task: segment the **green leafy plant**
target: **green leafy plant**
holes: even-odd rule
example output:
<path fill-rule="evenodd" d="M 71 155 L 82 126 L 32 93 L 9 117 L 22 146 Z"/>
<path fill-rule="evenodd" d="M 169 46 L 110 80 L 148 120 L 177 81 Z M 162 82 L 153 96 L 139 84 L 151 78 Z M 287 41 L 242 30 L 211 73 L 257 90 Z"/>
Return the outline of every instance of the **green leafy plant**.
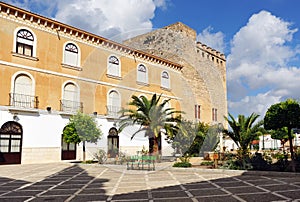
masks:
<path fill-rule="evenodd" d="M 204 161 L 199 164 L 202 166 L 213 166 L 214 162 L 212 161 Z"/>
<path fill-rule="evenodd" d="M 173 164 L 173 167 L 190 167 L 193 165 L 191 163 L 187 162 L 177 162 Z"/>
<path fill-rule="evenodd" d="M 78 113 L 74 115 L 70 118 L 69 122 L 65 128 L 63 132 L 63 140 L 67 143 L 77 143 L 82 142 L 83 146 L 83 161 L 85 161 L 85 143 L 87 142 L 96 143 L 102 136 L 102 132 L 97 125 L 95 118 L 83 113 L 79 112 L 76 112 Z"/>
<path fill-rule="evenodd" d="M 179 157 L 180 161 L 181 162 L 175 162 L 173 165 L 173 167 L 190 167 L 193 165 L 188 161 L 190 160 L 190 156 L 187 154 L 181 157 Z"/>
<path fill-rule="evenodd" d="M 92 160 L 87 160 L 82 163 L 87 164 L 91 164 L 95 162 Z"/>
<path fill-rule="evenodd" d="M 256 139 L 260 135 L 261 135 L 265 132 L 263 127 L 263 120 L 255 122 L 258 118 L 260 116 L 254 113 L 253 113 L 248 117 L 243 116 L 245 115 L 238 115 L 238 119 L 236 120 L 229 112 L 229 118 L 225 117 L 224 116 L 225 119 L 228 123 L 231 129 L 232 130 L 223 129 L 223 133 L 228 136 L 238 145 L 239 149 L 238 153 L 240 156 L 240 158 L 247 158 L 249 155 L 249 149 L 252 141 Z"/>
<path fill-rule="evenodd" d="M 121 131 L 125 128 L 129 126 L 136 125 L 140 126 L 139 130 L 132 134 L 131 139 L 133 139 L 136 134 L 143 131 L 149 139 L 149 154 L 155 154 L 160 153 L 161 148 L 159 146 L 162 131 L 171 138 L 177 134 L 178 130 L 178 125 L 181 121 L 180 115 L 184 112 L 177 111 L 173 108 L 168 108 L 168 103 L 171 99 L 168 99 L 161 101 L 161 96 L 154 94 L 151 99 L 146 98 L 148 97 L 142 96 L 138 97 L 134 95 L 130 98 L 132 98 L 128 105 L 128 109 L 124 109 L 119 112 L 122 114 L 118 123 L 119 127 L 119 131 Z"/>
<path fill-rule="evenodd" d="M 267 111 L 264 118 L 264 127 L 268 130 L 277 130 L 281 129 L 285 127 L 287 128 L 287 137 L 289 141 L 290 145 L 290 148 L 291 158 L 293 162 L 295 158 L 293 147 L 293 138 L 292 129 L 300 126 L 300 107 L 299 103 L 295 100 L 291 99 L 287 99 L 286 101 L 271 105 L 269 109 Z"/>
<path fill-rule="evenodd" d="M 101 149 L 99 149 L 95 154 L 94 152 L 94 157 L 98 162 L 99 164 L 103 164 L 107 159 L 107 155 L 105 151 Z"/>

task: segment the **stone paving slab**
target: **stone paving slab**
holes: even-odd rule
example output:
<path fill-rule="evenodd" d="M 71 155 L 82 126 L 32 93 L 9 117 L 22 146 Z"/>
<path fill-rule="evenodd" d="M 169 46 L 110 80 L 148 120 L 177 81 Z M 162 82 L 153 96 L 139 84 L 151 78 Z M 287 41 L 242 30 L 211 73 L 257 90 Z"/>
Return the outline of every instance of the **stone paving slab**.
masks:
<path fill-rule="evenodd" d="M 291 173 L 253 172 L 204 169 L 186 168 L 172 168 L 170 163 L 158 164 L 155 171 L 127 170 L 125 165 L 111 165 L 59 163 L 51 164 L 13 165 L 6 165 L 0 166 L 0 201 L 68 201 L 135 201 L 147 201 L 151 202 L 158 201 L 178 201 L 182 202 L 187 201 L 224 201 L 228 202 L 243 201 L 253 201 L 257 202 L 266 201 L 300 201 L 300 174 Z"/>

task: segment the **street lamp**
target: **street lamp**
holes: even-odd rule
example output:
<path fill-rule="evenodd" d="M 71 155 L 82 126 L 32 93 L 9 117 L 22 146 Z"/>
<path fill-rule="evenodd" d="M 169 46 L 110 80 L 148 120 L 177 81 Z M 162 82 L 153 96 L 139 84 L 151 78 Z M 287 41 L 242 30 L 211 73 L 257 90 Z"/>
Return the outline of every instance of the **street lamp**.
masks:
<path fill-rule="evenodd" d="M 219 138 L 219 142 L 220 152 L 222 152 L 223 151 L 224 153 L 224 148 L 223 150 L 224 146 L 223 137 L 223 133 L 222 133 L 224 128 L 222 123 L 218 123 L 218 128 Z"/>

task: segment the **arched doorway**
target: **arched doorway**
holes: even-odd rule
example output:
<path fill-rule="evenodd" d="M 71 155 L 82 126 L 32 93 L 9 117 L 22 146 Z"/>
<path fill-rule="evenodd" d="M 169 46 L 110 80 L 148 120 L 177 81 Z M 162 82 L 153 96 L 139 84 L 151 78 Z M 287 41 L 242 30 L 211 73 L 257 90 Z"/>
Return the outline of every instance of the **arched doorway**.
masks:
<path fill-rule="evenodd" d="M 13 121 L 9 121 L 9 122 L 4 123 L 0 129 L 0 165 L 7 164 L 21 164 L 22 143 L 22 133 L 23 135 L 22 126 L 18 123 Z"/>
<path fill-rule="evenodd" d="M 75 160 L 76 158 L 76 143 L 68 143 L 64 142 L 63 137 L 63 136 L 62 134 L 61 141 L 61 160 Z M 65 128 L 64 129 L 65 131 Z"/>
<path fill-rule="evenodd" d="M 107 138 L 108 143 L 107 147 L 108 145 L 108 152 L 107 150 L 108 157 L 113 158 L 114 158 L 118 155 L 119 151 L 119 138 L 117 129 L 113 127 L 109 130 L 109 134 Z"/>

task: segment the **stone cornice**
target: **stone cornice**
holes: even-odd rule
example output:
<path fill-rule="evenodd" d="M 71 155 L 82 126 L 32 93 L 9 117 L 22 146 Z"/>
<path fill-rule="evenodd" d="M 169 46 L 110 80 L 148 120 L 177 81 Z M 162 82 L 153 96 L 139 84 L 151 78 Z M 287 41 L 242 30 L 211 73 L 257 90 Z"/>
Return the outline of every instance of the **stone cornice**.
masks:
<path fill-rule="evenodd" d="M 184 67 L 179 64 L 173 62 L 159 57 L 130 47 L 110 40 L 94 34 L 88 32 L 71 26 L 57 21 L 25 10 L 5 3 L 0 1 L 0 13 L 17 18 L 23 19 L 25 21 L 49 28 L 58 32 L 62 32 L 70 35 L 85 41 L 88 41 L 96 45 L 105 47 L 109 47 L 117 50 L 124 53 L 132 55 L 135 57 L 155 63 L 160 64 L 179 71 Z"/>
<path fill-rule="evenodd" d="M 197 42 L 197 47 L 206 52 L 212 55 L 213 55 L 221 60 L 226 61 L 225 55 L 222 53 L 221 53 L 218 51 L 207 46 L 207 45 L 200 42 Z"/>

